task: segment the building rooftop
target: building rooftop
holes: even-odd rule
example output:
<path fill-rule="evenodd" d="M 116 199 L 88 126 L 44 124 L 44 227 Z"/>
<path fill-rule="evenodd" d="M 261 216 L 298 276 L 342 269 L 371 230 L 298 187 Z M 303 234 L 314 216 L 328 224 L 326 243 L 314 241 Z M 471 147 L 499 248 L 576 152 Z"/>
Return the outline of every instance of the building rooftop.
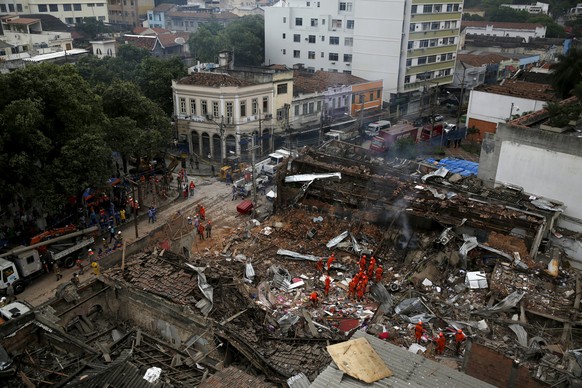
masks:
<path fill-rule="evenodd" d="M 145 35 L 139 36 L 124 35 L 123 40 L 128 44 L 129 44 L 152 51 L 155 47 L 158 41 L 158 37 L 156 36 Z"/>
<path fill-rule="evenodd" d="M 510 57 L 495 53 L 485 53 L 481 54 L 457 54 L 457 61 L 459 61 L 472 66 L 477 67 L 490 64 L 498 64 L 502 61 L 509 59 Z"/>
<path fill-rule="evenodd" d="M 529 30 L 543 27 L 543 24 L 529 23 L 503 22 L 479 21 L 462 21 L 462 28 L 469 27 L 480 28 L 484 28 L 488 26 L 493 26 L 493 28 L 506 29 Z"/>
<path fill-rule="evenodd" d="M 348 74 L 336 72 L 318 71 L 312 73 L 299 70 L 294 70 L 294 94 L 303 93 L 311 93 L 324 91 L 330 87 L 342 85 L 352 85 L 367 82 L 365 79 Z"/>
<path fill-rule="evenodd" d="M 135 34 L 140 35 L 154 35 L 169 34 L 172 32 L 169 30 L 161 28 L 141 27 L 135 27 L 132 32 Z"/>
<path fill-rule="evenodd" d="M 493 386 L 475 378 L 411 352 L 406 349 L 381 340 L 358 329 L 351 339 L 365 338 L 387 366 L 394 374 L 390 377 L 384 378 L 371 384 L 355 379 L 341 371 L 333 361 L 312 383 L 311 387 L 316 388 L 339 387 L 420 387 L 441 388 L 458 387 L 488 388 Z"/>
<path fill-rule="evenodd" d="M 21 14 L 19 18 L 39 19 L 41 22 L 43 31 L 65 32 L 70 30 L 66 24 L 56 17 L 52 15 L 48 14 Z"/>
<path fill-rule="evenodd" d="M 213 87 L 215 88 L 220 87 L 229 87 L 233 86 L 237 87 L 254 85 L 254 83 L 247 81 L 242 80 L 231 76 L 227 74 L 219 73 L 201 72 L 197 72 L 185 77 L 178 80 L 177 84 L 183 84 L 200 86 Z"/>
<path fill-rule="evenodd" d="M 526 98 L 544 101 L 558 101 L 560 100 L 554 93 L 551 85 L 515 80 L 505 80 L 502 84 L 496 85 L 481 85 L 475 88 L 475 90 L 496 94 Z"/>
<path fill-rule="evenodd" d="M 152 10 L 155 12 L 167 12 L 171 10 L 175 7 L 176 7 L 176 4 L 168 3 L 161 3 Z"/>
<path fill-rule="evenodd" d="M 216 13 L 185 11 L 175 11 L 167 13 L 171 17 L 195 18 L 198 19 L 232 19 L 239 18 L 239 16 L 233 13 L 227 11 L 225 12 Z"/>

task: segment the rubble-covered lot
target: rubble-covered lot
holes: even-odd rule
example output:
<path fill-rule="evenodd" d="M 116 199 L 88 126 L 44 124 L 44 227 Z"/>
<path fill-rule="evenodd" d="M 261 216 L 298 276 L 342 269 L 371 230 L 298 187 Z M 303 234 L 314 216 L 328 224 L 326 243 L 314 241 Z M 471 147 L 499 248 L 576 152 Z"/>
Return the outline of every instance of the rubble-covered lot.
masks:
<path fill-rule="evenodd" d="M 48 331 L 37 323 L 26 326 L 41 339 L 33 353 L 23 341 L 3 341 L 3 345 L 25 366 L 24 376 L 62 386 L 79 381 L 84 372 L 97 380 L 104 370 L 132 373 L 154 367 L 160 368 L 162 381 L 169 386 L 202 386 L 210 374 L 214 380 L 226 379 L 217 371 L 235 366 L 259 379 L 254 386 L 285 385 L 288 379 L 303 372 L 311 382 L 332 361 L 326 346 L 348 339 L 360 329 L 497 386 L 515 385 L 517 375 L 520 386 L 577 386 L 582 364 L 579 309 L 581 288 L 578 272 L 569 268 L 566 259 L 558 249 L 548 249 L 544 243 L 559 213 L 549 204 L 541 204 L 511 188 L 483 189 L 475 178 L 464 178 L 441 172 L 427 177 L 433 169 L 409 162 L 379 163 L 349 145 L 332 144 L 328 149 L 306 151 L 277 177 L 276 213 L 259 221 L 242 216 L 211 240 L 200 242 L 193 238 L 184 213 L 174 217 L 154 235 L 150 249 L 125 259 L 122 264 L 104 270 L 100 279 L 84 291 L 60 293 L 63 298 L 37 315 L 37 320 L 62 331 L 80 350 L 68 351 L 68 367 L 45 355 L 55 353 L 55 341 L 44 341 Z M 359 271 L 360 258 L 365 254 L 384 267 L 381 279 L 372 276 L 362 301 L 349 296 L 349 282 Z M 463 329 L 468 338 L 457 356 L 453 338 L 457 329 Z M 433 339 L 442 331 L 447 338 L 444 354 L 437 356 Z M 420 343 L 416 343 L 414 325 L 421 319 L 425 328 Z M 151 309 L 154 319 L 146 319 L 129 312 Z M 22 373 L 10 379 L 11 386 L 26 386 Z M 330 292 L 325 296 L 325 277 L 331 280 Z M 315 304 L 308 299 L 315 290 L 320 300 Z M 336 258 L 327 271 L 327 259 L 333 252 Z M 323 269 L 318 269 L 318 259 L 323 258 Z M 286 176 L 296 180 L 285 183 Z"/>

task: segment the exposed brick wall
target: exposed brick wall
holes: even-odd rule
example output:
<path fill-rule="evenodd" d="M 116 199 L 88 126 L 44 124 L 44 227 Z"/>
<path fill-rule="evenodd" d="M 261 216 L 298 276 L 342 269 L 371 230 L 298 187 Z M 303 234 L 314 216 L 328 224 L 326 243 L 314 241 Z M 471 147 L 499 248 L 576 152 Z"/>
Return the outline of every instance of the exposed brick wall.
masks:
<path fill-rule="evenodd" d="M 478 344 L 472 343 L 469 350 L 465 353 L 464 372 L 469 375 L 476 378 L 498 387 L 517 388 L 540 388 L 548 386 L 532 378 L 528 369 L 524 367 L 515 365 L 512 359 L 508 358 L 494 350 Z"/>

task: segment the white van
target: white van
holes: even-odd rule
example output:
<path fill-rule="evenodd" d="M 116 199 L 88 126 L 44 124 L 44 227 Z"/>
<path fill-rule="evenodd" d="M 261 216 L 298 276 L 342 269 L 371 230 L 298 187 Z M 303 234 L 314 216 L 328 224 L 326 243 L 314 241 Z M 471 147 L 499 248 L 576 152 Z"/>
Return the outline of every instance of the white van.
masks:
<path fill-rule="evenodd" d="M 370 123 L 365 131 L 365 134 L 370 137 L 373 137 L 378 135 L 381 130 L 386 129 L 391 127 L 391 122 L 386 120 L 381 120 L 376 122 Z"/>

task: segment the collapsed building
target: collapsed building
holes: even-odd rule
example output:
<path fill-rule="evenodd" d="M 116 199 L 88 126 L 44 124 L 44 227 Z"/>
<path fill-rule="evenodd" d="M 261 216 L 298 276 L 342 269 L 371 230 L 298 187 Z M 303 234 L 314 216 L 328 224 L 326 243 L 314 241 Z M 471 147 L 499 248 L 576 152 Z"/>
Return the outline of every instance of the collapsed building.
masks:
<path fill-rule="evenodd" d="M 510 386 L 518 381 L 525 386 L 573 386 L 580 381 L 579 327 L 580 280 L 558 251 L 548 246 L 548 238 L 560 213 L 560 203 L 531 198 L 513 187 L 487 189 L 475 178 L 458 176 L 431 164 L 375 159 L 359 147 L 334 141 L 318 149 L 305 149 L 276 176 L 275 214 L 261 221 L 247 219 L 233 226 L 232 232 L 212 249 L 193 253 L 191 232 L 183 215 L 177 215 L 151 239 L 149 248 L 105 270 L 97 280 L 78 289 L 65 284 L 53 302 L 0 328 L 5 349 L 16 358 L 20 371 L 10 380 L 14 387 L 42 381 L 54 385 L 113 386 L 125 376 L 148 386 L 226 386 L 233 376 L 255 388 L 325 381 L 323 375 L 339 376 L 328 347 L 353 338 L 388 332 L 386 349 L 375 339 L 369 340 L 391 368 L 390 357 L 421 366 L 419 359 L 403 357 L 399 349 L 406 349 L 447 366 L 440 373 L 454 381 L 470 381 L 454 375 L 457 369 L 494 386 Z M 381 281 L 373 282 L 363 301 L 347 297 L 348 286 L 362 254 L 373 255 L 385 268 Z M 378 380 L 382 384 L 406 383 L 434 387 L 427 368 L 398 372 L 401 365 L 392 364 L 396 375 Z M 456 357 L 451 337 L 459 327 L 469 336 L 462 358 Z M 441 331 L 447 334 L 448 346 L 443 356 L 434 355 L 433 336 Z M 412 327 L 420 319 L 428 325 L 419 345 L 415 342 Z M 316 268 L 319 258 L 326 258 L 334 251 L 336 259 L 327 272 Z M 307 298 L 316 289 L 322 300 L 315 306 Z M 333 281 L 330 292 L 324 296 L 323 286 L 326 275 Z"/>

